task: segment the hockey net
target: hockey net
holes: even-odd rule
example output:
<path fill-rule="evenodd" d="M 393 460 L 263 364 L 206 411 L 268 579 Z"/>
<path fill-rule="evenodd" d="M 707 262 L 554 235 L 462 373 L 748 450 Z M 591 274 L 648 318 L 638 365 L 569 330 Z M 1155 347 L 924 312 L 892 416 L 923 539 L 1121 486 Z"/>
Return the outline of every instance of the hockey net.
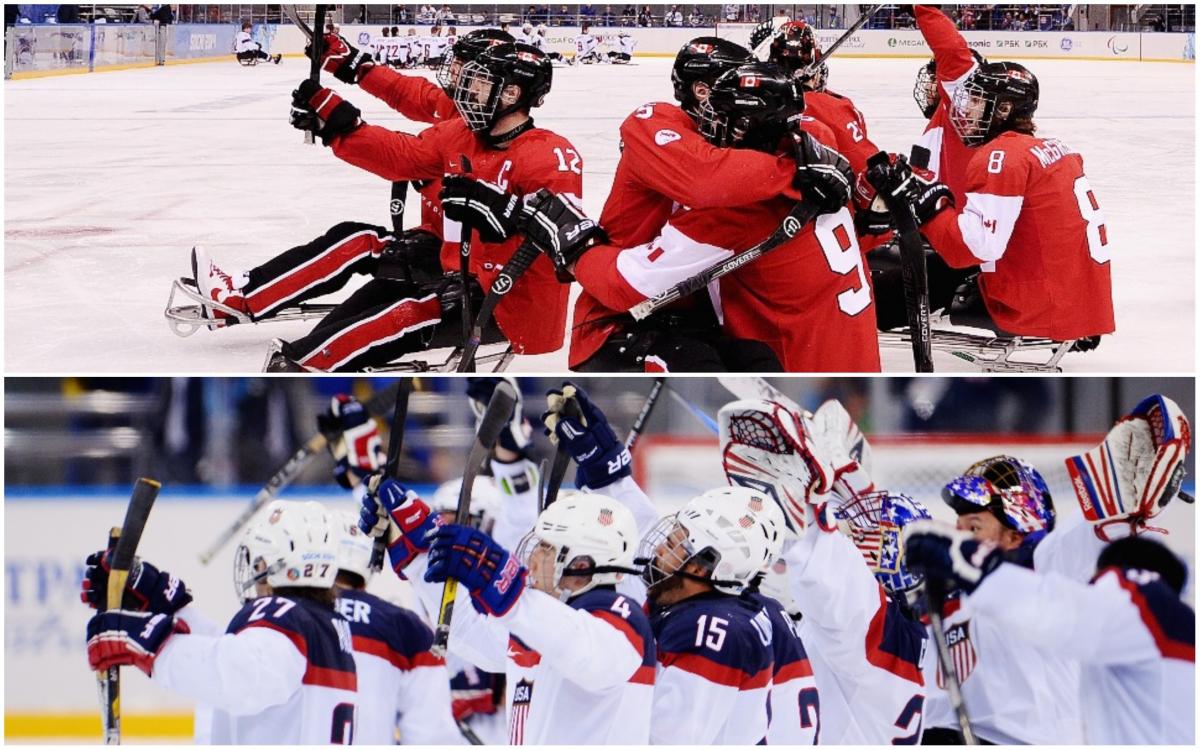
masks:
<path fill-rule="evenodd" d="M 869 436 L 874 461 L 873 478 L 878 488 L 906 494 L 926 505 L 935 516 L 949 519 L 950 515 L 941 499 L 941 489 L 950 479 L 961 474 L 976 461 L 993 456 L 1007 454 L 1025 459 L 1043 474 L 1060 513 L 1079 514 L 1064 462 L 1067 457 L 1084 452 L 1100 442 L 1102 435 L 1078 435 L 1059 437 L 1007 434 L 1003 435 L 927 435 Z M 635 478 L 663 513 L 671 512 L 696 494 L 725 484 L 716 437 L 710 436 L 674 436 L 653 434 L 642 437 L 633 459 Z"/>

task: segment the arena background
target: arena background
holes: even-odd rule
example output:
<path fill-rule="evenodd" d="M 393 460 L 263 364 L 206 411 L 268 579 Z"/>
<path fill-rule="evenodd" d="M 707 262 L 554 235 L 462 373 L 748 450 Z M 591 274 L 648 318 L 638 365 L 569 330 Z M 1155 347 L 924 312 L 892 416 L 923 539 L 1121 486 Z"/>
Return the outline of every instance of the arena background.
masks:
<path fill-rule="evenodd" d="M 88 615 L 78 596 L 84 556 L 103 545 L 108 527 L 120 523 L 134 478 L 149 475 L 165 485 L 140 546 L 144 557 L 179 575 L 193 589 L 198 606 L 220 622 L 237 610 L 232 588 L 232 543 L 207 567 L 196 556 L 238 515 L 265 481 L 315 429 L 315 416 L 336 392 L 352 392 L 364 399 L 391 380 L 364 378 L 169 378 L 8 378 L 5 385 L 5 739 L 13 742 L 99 741 L 95 680 L 86 667 L 83 632 Z M 1079 511 L 1066 481 L 1061 459 L 1093 446 L 1116 418 L 1153 391 L 1169 395 L 1194 419 L 1194 381 L 1190 379 L 1010 378 L 791 378 L 772 381 L 788 395 L 811 410 L 830 397 L 840 398 L 868 434 L 873 446 L 877 484 L 912 494 L 945 519 L 940 485 L 978 459 L 1007 451 L 1028 459 L 1047 476 L 1063 525 L 1079 523 Z M 636 475 L 665 514 L 702 490 L 723 484 L 714 437 L 694 410 L 712 417 L 732 396 L 715 378 L 670 378 L 633 456 Z M 410 402 L 402 467 L 404 479 L 422 494 L 460 473 L 474 426 L 462 379 L 422 377 Z M 127 670 L 124 704 L 126 736 L 135 741 L 188 741 L 192 726 L 189 702 L 156 689 L 135 670 Z M 653 382 L 646 378 L 578 378 L 624 436 Z M 332 460 L 323 453 L 282 497 L 353 507 L 331 480 Z M 1168 542 L 1191 563 L 1195 557 L 1195 508 L 1176 502 L 1157 520 L 1171 531 Z M 520 378 L 525 414 L 536 426 L 547 389 L 561 384 L 558 378 Z M 407 602 L 406 586 L 389 573 L 375 577 L 371 589 Z M 534 454 L 550 457 L 550 443 L 535 429 Z M 1187 486 L 1193 487 L 1194 459 L 1189 457 Z"/>

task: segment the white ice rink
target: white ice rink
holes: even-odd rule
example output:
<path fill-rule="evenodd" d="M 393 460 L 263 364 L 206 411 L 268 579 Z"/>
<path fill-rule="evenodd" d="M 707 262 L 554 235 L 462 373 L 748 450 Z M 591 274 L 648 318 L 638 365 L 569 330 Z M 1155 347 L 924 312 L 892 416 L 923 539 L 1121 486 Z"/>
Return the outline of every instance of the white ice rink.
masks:
<path fill-rule="evenodd" d="M 260 370 L 271 337 L 296 338 L 313 324 L 297 322 L 237 327 L 180 338 L 170 331 L 162 315 L 172 278 L 189 273 L 189 249 L 202 243 L 222 265 L 248 268 L 320 234 L 340 220 L 358 220 L 387 225 L 388 184 L 340 161 L 321 146 L 306 146 L 287 122 L 291 90 L 307 73 L 307 62 L 293 57 L 279 66 L 245 68 L 226 62 L 5 82 L 5 363 L 7 372 L 247 372 Z M 1093 353 L 1068 355 L 1063 364 L 1067 372 L 1191 372 L 1194 368 L 1194 122 L 1194 65 L 1126 62 L 1030 61 L 1040 81 L 1039 134 L 1060 137 L 1083 154 L 1087 173 L 1105 212 L 1113 248 L 1113 279 L 1118 331 Z M 553 92 L 535 115 L 537 123 L 568 136 L 585 158 L 585 209 L 598 217 L 618 158 L 618 125 L 640 103 L 670 99 L 669 59 L 650 59 L 628 67 L 556 68 Z M 910 95 L 919 61 L 833 59 L 830 86 L 852 97 L 867 118 L 872 139 L 886 150 L 906 152 L 924 126 Z M 413 132 L 419 129 L 362 91 L 341 87 L 370 122 Z M 511 370 L 562 370 L 566 350 L 552 355 L 516 359 Z M 884 350 L 886 371 L 912 371 L 908 352 Z M 938 371 L 968 371 L 971 366 L 939 353 Z M 408 226 L 417 222 L 417 202 L 411 201 Z"/>

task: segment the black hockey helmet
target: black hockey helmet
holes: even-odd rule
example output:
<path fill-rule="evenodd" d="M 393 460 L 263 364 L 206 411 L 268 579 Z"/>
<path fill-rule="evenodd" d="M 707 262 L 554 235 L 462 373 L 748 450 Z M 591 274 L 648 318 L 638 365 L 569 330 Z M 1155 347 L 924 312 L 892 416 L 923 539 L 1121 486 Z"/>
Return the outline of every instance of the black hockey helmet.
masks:
<path fill-rule="evenodd" d="M 913 97 L 926 120 L 934 115 L 939 101 L 939 95 L 936 76 L 936 58 L 932 58 L 919 69 L 917 75 L 913 91 Z M 969 49 L 977 64 L 982 65 L 986 63 L 986 59 L 974 48 Z"/>
<path fill-rule="evenodd" d="M 958 89 L 950 103 L 950 122 L 965 145 L 972 147 L 986 143 L 1001 133 L 1018 128 L 1018 121 L 1031 119 L 1038 106 L 1039 86 L 1036 77 L 1022 65 L 1012 62 L 988 62 L 978 66 Z"/>
<path fill-rule="evenodd" d="M 451 97 L 460 115 L 472 131 L 481 132 L 490 130 L 499 118 L 516 111 L 540 106 L 551 88 L 552 66 L 549 57 L 535 47 L 521 43 L 507 42 L 486 47 L 471 60 L 464 63 L 452 86 Z M 513 85 L 519 88 L 519 95 L 504 102 L 505 90 Z"/>
<path fill-rule="evenodd" d="M 801 114 L 804 109 L 804 92 L 799 82 L 778 65 L 768 62 L 751 62 L 739 66 L 721 75 L 713 84 L 707 100 L 700 103 L 699 130 L 706 140 L 718 147 L 734 146 L 772 152 L 778 147 L 780 140 L 788 131 L 799 131 Z"/>
<path fill-rule="evenodd" d="M 699 103 L 692 90 L 692 85 L 697 82 L 704 82 L 710 86 L 724 73 L 753 60 L 751 52 L 740 45 L 720 37 L 705 36 L 692 39 L 678 51 L 672 70 L 672 80 L 675 98 L 686 112 L 696 117 Z"/>
<path fill-rule="evenodd" d="M 769 49 L 769 60 L 777 64 L 790 74 L 801 78 L 806 89 L 813 91 L 825 91 L 828 75 L 828 66 L 823 60 L 815 30 L 808 24 L 803 21 L 792 21 L 784 24 L 776 31 Z M 814 63 L 816 66 L 811 74 L 803 77 L 802 72 Z"/>
<path fill-rule="evenodd" d="M 1114 541 L 1102 550 L 1097 560 L 1096 570 L 1097 574 L 1107 568 L 1117 568 L 1123 571 L 1136 570 L 1157 574 L 1160 580 L 1173 590 L 1177 595 L 1182 594 L 1187 581 L 1187 569 L 1183 562 L 1166 546 L 1145 536 L 1131 536 Z"/>
<path fill-rule="evenodd" d="M 436 78 L 439 85 L 448 95 L 452 95 L 451 90 L 453 80 L 464 63 L 475 58 L 484 50 L 491 46 L 515 41 L 511 34 L 498 29 L 478 29 L 459 38 L 452 46 L 449 54 L 445 56 L 436 73 Z"/>

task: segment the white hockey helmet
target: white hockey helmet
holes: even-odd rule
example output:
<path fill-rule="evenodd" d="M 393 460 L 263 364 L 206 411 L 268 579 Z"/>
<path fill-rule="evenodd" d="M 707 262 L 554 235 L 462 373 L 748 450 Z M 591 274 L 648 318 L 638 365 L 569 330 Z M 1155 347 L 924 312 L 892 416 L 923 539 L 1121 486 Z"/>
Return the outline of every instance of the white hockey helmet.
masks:
<path fill-rule="evenodd" d="M 522 27 L 522 32 L 528 35 L 533 32 L 534 28 L 533 24 L 529 22 L 525 22 Z"/>
<path fill-rule="evenodd" d="M 469 525 L 486 533 L 491 533 L 500 512 L 501 494 L 490 477 L 478 476 L 473 484 L 470 508 Z M 450 480 L 439 485 L 429 503 L 433 512 L 454 514 L 457 510 L 458 500 L 462 485 L 462 477 Z"/>
<path fill-rule="evenodd" d="M 832 475 L 830 468 L 813 448 L 805 415 L 796 413 L 778 402 L 756 399 L 729 402 L 719 410 L 718 418 L 722 460 L 727 480 L 730 484 L 752 488 L 766 494 L 785 512 L 783 518 L 785 527 L 795 533 L 802 531 L 808 503 L 829 491 Z"/>
<path fill-rule="evenodd" d="M 237 596 L 243 601 L 256 598 L 255 583 L 264 582 L 273 588 L 293 587 L 332 588 L 338 571 L 337 560 L 340 534 L 336 517 L 318 502 L 290 502 L 275 500 L 266 507 L 264 517 L 248 529 L 235 554 L 234 580 Z"/>
<path fill-rule="evenodd" d="M 704 579 L 711 582 L 718 592 L 740 594 L 772 560 L 771 554 L 780 532 L 765 517 L 766 504 L 772 502 L 768 494 L 746 487 L 726 487 L 708 491 L 692 499 L 676 514 L 662 518 L 644 537 L 639 548 L 639 558 L 647 560 L 643 579 L 651 587 L 680 572 L 687 563 L 695 563 L 708 572 Z"/>
<path fill-rule="evenodd" d="M 349 511 L 340 511 L 335 514 L 339 532 L 337 559 L 338 570 L 358 574 L 365 581 L 369 580 L 374 571 L 372 564 L 374 549 L 374 542 L 372 537 L 362 532 L 358 527 L 359 515 Z"/>
<path fill-rule="evenodd" d="M 538 516 L 533 528 L 518 544 L 517 557 L 525 567 L 531 570 L 530 582 L 537 588 L 564 601 L 599 585 L 617 584 L 628 573 L 634 573 L 634 555 L 638 542 L 637 523 L 631 511 L 619 502 L 605 495 L 570 491 L 564 493 Z M 531 558 L 536 550 L 544 545 L 553 556 L 554 565 L 551 571 L 535 580 L 532 575 Z M 590 576 L 588 583 L 581 588 L 563 589 L 560 585 L 564 576 Z M 570 569 L 571 564 L 582 559 L 591 564 L 582 568 Z"/>

